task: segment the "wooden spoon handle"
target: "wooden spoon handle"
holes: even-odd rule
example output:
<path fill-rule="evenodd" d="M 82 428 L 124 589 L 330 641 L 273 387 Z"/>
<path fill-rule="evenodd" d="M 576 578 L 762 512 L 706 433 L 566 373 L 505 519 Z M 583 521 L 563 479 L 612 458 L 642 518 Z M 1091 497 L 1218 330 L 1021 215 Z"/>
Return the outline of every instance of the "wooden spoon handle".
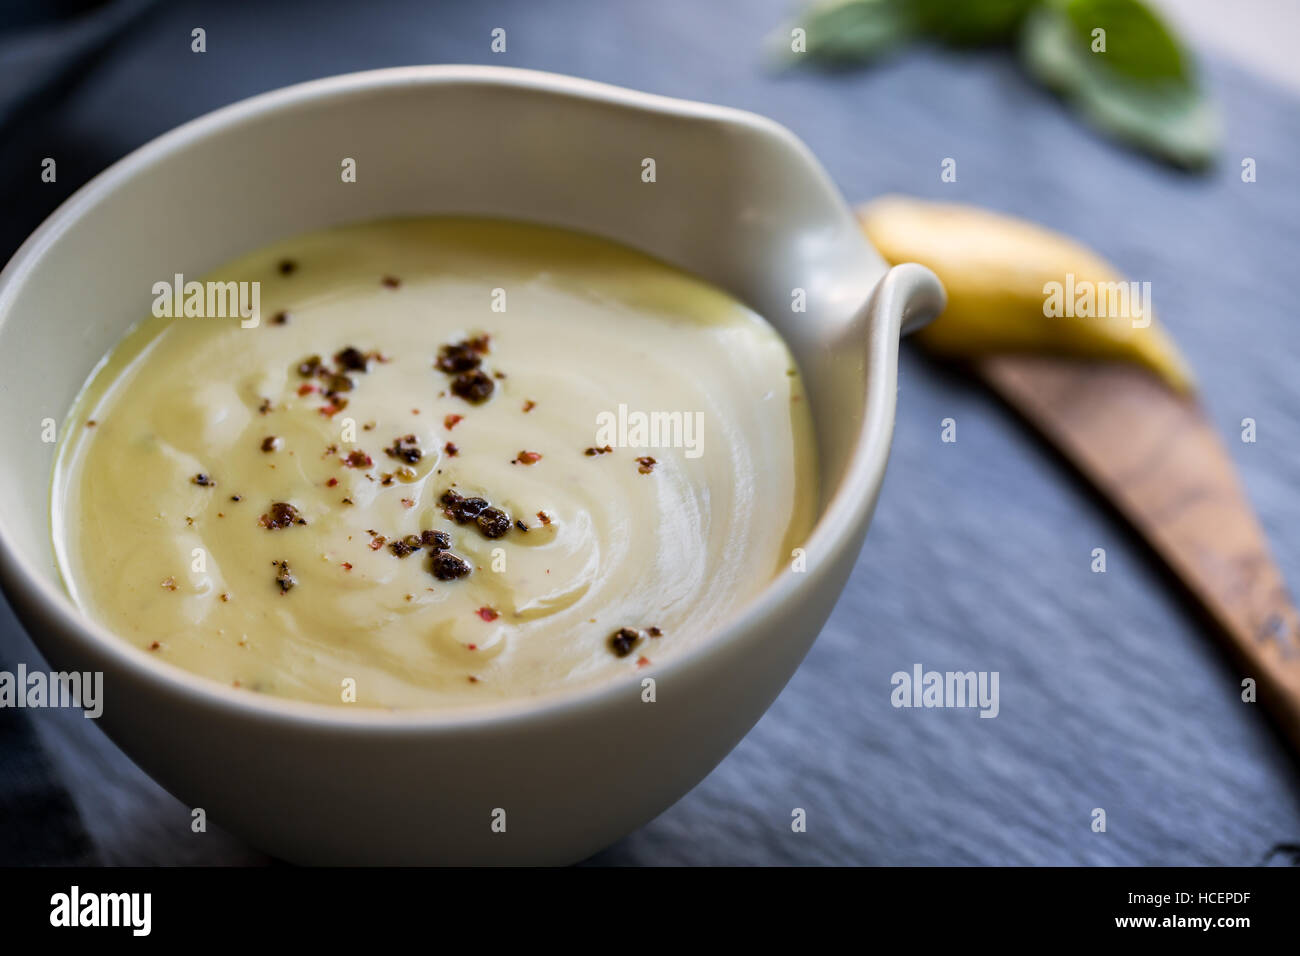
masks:
<path fill-rule="evenodd" d="M 1122 364 L 1010 355 L 981 358 L 974 363 L 976 372 L 1058 448 L 1133 524 L 1223 629 L 1246 677 L 1257 680 L 1258 699 L 1266 705 L 1300 752 L 1300 618 L 1272 556 L 1264 534 L 1238 480 L 1230 456 L 1197 402 L 1176 395 L 1146 371 Z"/>

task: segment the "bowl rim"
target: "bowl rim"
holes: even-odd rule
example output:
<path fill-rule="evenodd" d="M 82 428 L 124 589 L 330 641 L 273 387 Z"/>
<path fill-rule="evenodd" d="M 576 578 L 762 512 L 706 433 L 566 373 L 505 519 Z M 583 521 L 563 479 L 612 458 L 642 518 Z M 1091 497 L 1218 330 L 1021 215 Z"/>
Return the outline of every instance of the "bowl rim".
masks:
<path fill-rule="evenodd" d="M 894 423 L 899 322 L 868 324 L 862 344 L 867 380 L 863 420 L 843 474 L 803 544 L 807 569 L 797 574 L 787 565 L 726 622 L 659 665 L 588 685 L 466 707 L 422 708 L 348 707 L 259 694 L 169 664 L 124 641 L 78 608 L 69 594 L 34 570 L 0 517 L 0 577 L 8 594 L 22 594 L 57 629 L 91 646 L 104 662 L 150 685 L 151 690 L 234 716 L 348 733 L 459 731 L 469 729 L 494 729 L 524 721 L 563 718 L 616 703 L 649 675 L 660 681 L 719 654 L 741 641 L 781 607 L 818 585 L 864 525 L 883 480 Z M 277 88 L 208 112 L 152 139 L 109 166 L 73 193 L 26 239 L 0 273 L 0 325 L 7 319 L 17 287 L 56 240 L 76 224 L 83 210 L 99 202 L 122 182 L 146 171 L 154 162 L 205 137 L 283 109 L 343 95 L 414 86 L 469 84 L 525 89 L 654 113 L 725 123 L 778 139 L 808 165 L 812 180 L 850 216 L 847 205 L 810 149 L 787 128 L 763 116 L 743 110 L 657 95 L 561 74 L 506 67 L 448 64 L 396 67 L 342 74 Z M 886 281 L 882 278 L 859 308 L 865 309 Z"/>

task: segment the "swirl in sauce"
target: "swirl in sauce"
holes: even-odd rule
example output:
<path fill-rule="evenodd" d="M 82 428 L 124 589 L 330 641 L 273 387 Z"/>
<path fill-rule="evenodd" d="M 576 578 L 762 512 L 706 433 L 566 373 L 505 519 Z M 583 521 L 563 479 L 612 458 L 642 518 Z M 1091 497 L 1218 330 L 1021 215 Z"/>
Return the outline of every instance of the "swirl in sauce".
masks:
<path fill-rule="evenodd" d="M 58 456 L 52 503 L 56 548 L 65 580 L 78 603 L 123 638 L 187 670 L 256 691 L 325 703 L 344 702 L 349 681 L 361 706 L 449 707 L 548 694 L 653 665 L 702 639 L 769 583 L 804 537 L 815 513 L 816 468 L 808 412 L 792 357 L 772 327 L 732 298 L 696 278 L 605 240 L 538 226 L 439 217 L 347 226 L 290 240 L 231 263 L 209 279 L 260 282 L 261 322 L 254 329 L 220 318 L 149 318 L 132 330 L 94 374 L 73 409 Z M 623 413 L 678 413 L 701 426 L 693 447 L 628 447 L 597 427 Z M 510 528 L 497 538 L 446 516 L 443 495 L 483 497 L 509 516 Z M 476 370 L 492 384 L 485 401 L 456 394 L 455 346 L 485 335 Z M 433 532 L 443 532 L 470 573 L 444 580 L 433 573 Z M 399 557 L 394 543 L 423 535 L 430 544 Z M 639 634 L 632 647 L 614 637 L 624 627 Z"/>

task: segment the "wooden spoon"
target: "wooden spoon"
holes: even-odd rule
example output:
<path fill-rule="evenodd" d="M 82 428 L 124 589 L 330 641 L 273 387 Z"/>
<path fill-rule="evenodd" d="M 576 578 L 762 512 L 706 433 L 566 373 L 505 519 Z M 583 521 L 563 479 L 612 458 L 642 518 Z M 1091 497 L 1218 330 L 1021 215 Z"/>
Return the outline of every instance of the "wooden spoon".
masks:
<path fill-rule="evenodd" d="M 1296 749 L 1300 752 L 1300 618 L 1225 448 L 1195 398 L 1179 396 L 1147 370 L 1123 363 L 1021 355 L 981 357 L 972 363 L 975 373 L 1061 451 L 1147 540 L 1223 630 L 1245 678 L 1256 680 L 1258 699 L 1266 705 Z"/>

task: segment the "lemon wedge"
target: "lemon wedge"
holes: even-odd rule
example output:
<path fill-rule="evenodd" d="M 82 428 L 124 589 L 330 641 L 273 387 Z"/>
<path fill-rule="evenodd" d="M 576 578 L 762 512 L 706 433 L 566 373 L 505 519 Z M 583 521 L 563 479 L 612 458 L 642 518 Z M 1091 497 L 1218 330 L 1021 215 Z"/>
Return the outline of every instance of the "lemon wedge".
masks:
<path fill-rule="evenodd" d="M 932 202 L 888 195 L 867 205 L 858 213 L 866 235 L 889 263 L 918 262 L 932 269 L 947 288 L 948 305 L 944 313 L 915 336 L 928 350 L 948 357 L 970 357 L 990 353 L 1033 352 L 1132 362 L 1149 369 L 1181 394 L 1194 390 L 1192 371 L 1167 332 L 1158 324 L 1150 304 L 1150 283 L 1130 281 L 1089 248 L 1067 237 L 1030 222 L 967 205 Z"/>

